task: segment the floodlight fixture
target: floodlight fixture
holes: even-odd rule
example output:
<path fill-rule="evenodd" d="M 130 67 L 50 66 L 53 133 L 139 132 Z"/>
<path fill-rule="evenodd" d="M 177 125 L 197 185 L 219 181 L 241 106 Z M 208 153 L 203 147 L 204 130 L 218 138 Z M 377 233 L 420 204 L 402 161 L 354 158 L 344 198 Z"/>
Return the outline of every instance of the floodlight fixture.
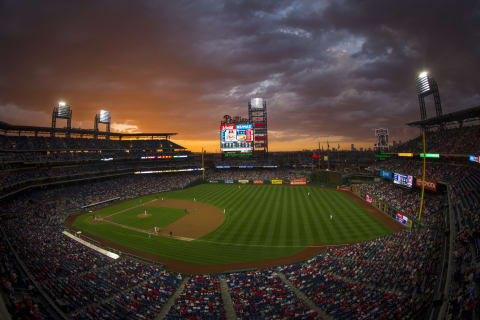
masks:
<path fill-rule="evenodd" d="M 430 96 L 428 95 L 433 95 L 434 99 L 435 106 L 436 112 L 436 116 L 439 117 L 442 115 L 442 110 L 439 91 L 438 86 L 435 80 L 431 77 L 427 71 L 423 71 L 419 73 L 419 74 L 416 80 L 416 85 L 417 95 L 419 100 L 421 121 L 426 120 L 427 117 L 425 105 L 425 97 Z"/>
<path fill-rule="evenodd" d="M 53 137 L 55 136 L 56 128 L 56 123 L 57 119 L 66 119 L 67 121 L 67 130 L 65 133 L 66 138 L 70 137 L 71 121 L 72 117 L 72 113 L 71 106 L 69 105 L 64 101 L 59 101 L 57 106 L 54 107 L 52 113 L 52 123 L 51 128 L 52 126 L 51 136 Z"/>
<path fill-rule="evenodd" d="M 431 91 L 431 80 L 426 71 L 424 71 L 420 73 L 417 79 L 417 93 L 418 95 L 422 95 L 429 94 Z"/>
<path fill-rule="evenodd" d="M 109 111 L 107 111 L 102 109 L 99 113 L 95 115 L 94 124 L 94 138 L 97 139 L 98 135 L 99 127 L 98 129 L 99 123 L 102 123 L 106 125 L 106 131 L 107 133 L 105 137 L 107 139 L 109 139 L 110 126 L 110 122 L 111 120 Z"/>
<path fill-rule="evenodd" d="M 99 118 L 99 122 L 104 123 L 110 123 L 110 115 L 109 111 L 104 110 L 100 110 Z"/>
<path fill-rule="evenodd" d="M 424 71 L 419 74 L 419 78 L 424 78 L 428 76 L 428 72 L 426 71 Z"/>

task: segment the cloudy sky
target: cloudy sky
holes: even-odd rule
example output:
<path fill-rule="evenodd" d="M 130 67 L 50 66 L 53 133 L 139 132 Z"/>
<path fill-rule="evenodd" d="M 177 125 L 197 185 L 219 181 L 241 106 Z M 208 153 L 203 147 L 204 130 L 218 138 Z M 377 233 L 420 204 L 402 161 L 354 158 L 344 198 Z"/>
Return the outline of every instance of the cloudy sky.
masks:
<path fill-rule="evenodd" d="M 480 4 L 479 0 L 441 1 L 404 0 L 400 1 L 327 1 L 265 1 L 121 1 L 117 0 L 73 1 L 34 1 L 0 0 L 0 120 L 15 124 L 30 124 L 49 126 L 51 110 L 59 100 L 66 100 L 73 107 L 73 127 L 92 128 L 94 115 L 101 109 L 110 110 L 115 131 L 144 132 L 178 132 L 175 141 L 194 151 L 204 146 L 209 152 L 219 149 L 218 134 L 219 123 L 224 114 L 247 116 L 247 104 L 250 98 L 259 96 L 267 99 L 271 151 L 311 149 L 329 140 L 331 145 L 347 148 L 352 143 L 363 147 L 374 144 L 374 128 L 385 127 L 391 130 L 391 140 L 404 140 L 418 133 L 404 124 L 419 119 L 418 101 L 415 92 L 415 78 L 421 70 L 428 70 L 439 85 L 444 113 L 480 105 Z M 434 115 L 433 99 L 427 99 L 427 116 Z"/>

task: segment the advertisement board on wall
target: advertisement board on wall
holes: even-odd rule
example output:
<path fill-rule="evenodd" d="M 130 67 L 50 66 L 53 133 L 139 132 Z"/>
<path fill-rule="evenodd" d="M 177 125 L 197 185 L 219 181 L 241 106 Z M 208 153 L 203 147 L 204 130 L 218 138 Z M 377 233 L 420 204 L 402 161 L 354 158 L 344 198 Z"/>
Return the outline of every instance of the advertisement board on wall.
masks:
<path fill-rule="evenodd" d="M 479 162 L 480 164 L 480 156 L 470 155 L 469 156 L 469 160 L 473 162 Z"/>
<path fill-rule="evenodd" d="M 264 181 L 262 180 L 253 180 L 253 184 L 264 184 Z"/>
<path fill-rule="evenodd" d="M 391 172 L 387 170 L 380 170 L 380 174 L 379 175 L 384 178 L 391 179 L 392 179 L 392 172 Z"/>
<path fill-rule="evenodd" d="M 271 184 L 282 184 L 283 182 L 283 180 L 271 180 Z"/>
<path fill-rule="evenodd" d="M 397 221 L 406 226 L 407 226 L 408 222 L 408 220 L 409 220 L 407 216 L 400 214 L 402 213 L 397 212 L 396 215 L 396 221 Z"/>
<path fill-rule="evenodd" d="M 299 179 L 294 179 L 290 180 L 290 184 L 293 185 L 306 185 L 306 178 L 297 178 Z"/>
<path fill-rule="evenodd" d="M 248 184 L 249 182 L 249 180 L 238 180 L 238 183 L 243 184 Z"/>
<path fill-rule="evenodd" d="M 413 186 L 413 176 L 396 173 L 394 173 L 394 181 L 393 179 L 394 184 L 400 185 L 410 188 L 414 187 Z"/>
<path fill-rule="evenodd" d="M 424 189 L 432 191 L 437 191 L 437 181 L 435 180 L 429 179 L 425 179 Z M 416 177 L 415 180 L 415 185 L 420 188 L 422 187 L 422 178 L 420 177 Z"/>
<path fill-rule="evenodd" d="M 234 182 L 234 180 L 224 180 L 224 183 L 227 184 L 233 184 Z"/>
<path fill-rule="evenodd" d="M 371 205 L 373 198 L 372 197 L 367 194 L 366 194 L 365 198 L 366 202 L 370 203 Z"/>

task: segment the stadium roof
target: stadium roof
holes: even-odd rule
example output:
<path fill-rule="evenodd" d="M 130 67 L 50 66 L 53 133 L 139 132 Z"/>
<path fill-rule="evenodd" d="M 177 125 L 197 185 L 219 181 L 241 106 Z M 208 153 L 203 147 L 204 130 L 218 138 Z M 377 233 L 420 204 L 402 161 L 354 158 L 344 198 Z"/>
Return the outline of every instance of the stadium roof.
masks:
<path fill-rule="evenodd" d="M 475 120 L 480 119 L 480 106 L 470 108 L 450 113 L 438 117 L 434 117 L 421 121 L 417 121 L 406 124 L 412 126 L 421 127 L 425 127 L 438 126 L 444 124 L 450 123 L 451 122 L 455 122 L 467 120 Z"/>
<path fill-rule="evenodd" d="M 71 134 L 85 136 L 102 136 L 117 137 L 121 139 L 125 137 L 162 137 L 169 140 L 169 137 L 178 134 L 176 133 L 121 133 L 117 132 L 97 131 L 92 129 L 70 128 L 72 129 L 62 128 L 43 127 L 35 126 L 11 125 L 5 122 L 0 121 L 0 131 L 3 131 L 3 133 L 14 132 L 18 132 L 18 134 L 23 132 L 28 133 L 33 133 L 36 137 L 39 133 L 43 134 L 55 132 L 56 133 L 64 134 L 68 132 Z"/>

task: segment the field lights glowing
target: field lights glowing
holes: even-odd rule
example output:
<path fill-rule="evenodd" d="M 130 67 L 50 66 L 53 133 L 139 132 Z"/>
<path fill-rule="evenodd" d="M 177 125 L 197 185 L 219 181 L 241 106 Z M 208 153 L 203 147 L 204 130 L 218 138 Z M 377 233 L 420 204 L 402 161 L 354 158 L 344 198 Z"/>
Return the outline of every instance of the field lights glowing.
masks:
<path fill-rule="evenodd" d="M 427 77 L 428 75 L 429 74 L 425 71 L 424 71 L 420 73 L 418 77 L 421 78 Z"/>
<path fill-rule="evenodd" d="M 64 101 L 60 101 L 58 104 L 58 106 L 62 107 L 66 106 L 66 103 Z"/>
<path fill-rule="evenodd" d="M 417 91 L 418 95 L 421 95 L 430 91 L 431 90 L 429 76 L 428 78 L 428 73 L 425 71 L 424 71 L 420 73 L 417 80 Z"/>

